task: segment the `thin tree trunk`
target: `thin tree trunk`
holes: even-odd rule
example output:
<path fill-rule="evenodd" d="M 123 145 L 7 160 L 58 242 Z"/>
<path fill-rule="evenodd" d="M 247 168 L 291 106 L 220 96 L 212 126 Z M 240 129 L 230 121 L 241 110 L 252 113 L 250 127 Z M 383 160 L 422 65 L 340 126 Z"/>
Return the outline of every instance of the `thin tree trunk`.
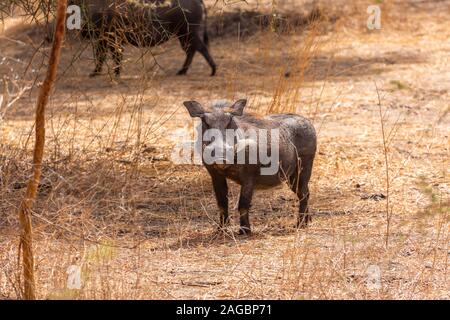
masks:
<path fill-rule="evenodd" d="M 36 299 L 34 272 L 34 262 L 32 242 L 32 226 L 31 211 L 33 203 L 36 197 L 41 174 L 41 170 L 45 141 L 45 109 L 52 89 L 55 81 L 65 29 L 67 0 L 58 0 L 56 20 L 56 28 L 47 71 L 46 77 L 40 89 L 36 107 L 36 124 L 35 122 L 36 133 L 33 160 L 32 176 L 28 183 L 25 197 L 21 203 L 19 210 L 19 219 L 22 230 L 20 238 L 20 248 L 22 249 L 24 284 L 23 298 L 27 300 L 32 300 Z"/>

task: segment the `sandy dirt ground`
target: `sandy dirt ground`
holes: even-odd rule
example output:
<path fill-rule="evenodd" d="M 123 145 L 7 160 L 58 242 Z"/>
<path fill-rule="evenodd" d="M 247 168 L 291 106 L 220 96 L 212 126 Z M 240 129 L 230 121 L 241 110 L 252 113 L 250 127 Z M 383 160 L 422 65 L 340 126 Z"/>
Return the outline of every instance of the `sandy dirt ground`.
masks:
<path fill-rule="evenodd" d="M 449 261 L 450 41 L 450 3 L 446 1 L 390 1 L 382 4 L 381 30 L 366 29 L 368 1 L 318 1 L 324 20 L 282 35 L 270 29 L 238 36 L 238 32 L 212 38 L 211 51 L 219 66 L 217 77 L 209 77 L 209 67 L 199 54 L 185 77 L 174 76 L 185 56 L 175 40 L 151 50 L 126 47 L 122 79 L 111 78 L 111 60 L 101 76 L 92 79 L 87 76 L 94 66 L 89 42 L 81 42 L 71 33 L 65 45 L 57 83 L 48 111 L 46 155 L 38 200 L 34 210 L 36 273 L 39 298 L 134 299 L 450 299 Z M 310 209 L 314 219 L 307 229 L 294 229 L 298 202 L 287 186 L 256 192 L 250 217 L 254 232 L 251 237 L 215 234 L 218 215 L 209 176 L 201 166 L 173 164 L 170 159 L 178 134 L 192 132 L 192 122 L 181 102 L 192 99 L 205 103 L 215 99 L 234 99 L 248 97 L 250 111 L 262 114 L 279 111 L 297 112 L 312 119 L 318 133 L 319 147 L 312 175 Z M 20 269 L 17 263 L 19 226 L 16 213 L 30 170 L 34 107 L 38 86 L 44 75 L 48 44 L 42 42 L 42 29 L 17 19 L 7 19 L 0 35 L 0 76 L 6 76 L 12 97 L 23 89 L 25 93 L 5 112 L 0 124 L 0 298 L 20 298 Z M 82 289 L 67 290 L 67 268 L 73 264 L 82 268 Z M 310 1 L 289 1 L 275 8 L 277 12 L 310 12 Z M 239 4 L 240 8 L 270 13 L 272 1 L 258 4 Z M 234 208 L 240 188 L 232 183 L 229 207 Z M 210 16 L 222 14 L 221 5 L 209 0 Z M 238 215 L 232 208 L 232 231 L 237 231 Z M 232 12 L 237 7 L 230 4 L 223 10 Z"/>

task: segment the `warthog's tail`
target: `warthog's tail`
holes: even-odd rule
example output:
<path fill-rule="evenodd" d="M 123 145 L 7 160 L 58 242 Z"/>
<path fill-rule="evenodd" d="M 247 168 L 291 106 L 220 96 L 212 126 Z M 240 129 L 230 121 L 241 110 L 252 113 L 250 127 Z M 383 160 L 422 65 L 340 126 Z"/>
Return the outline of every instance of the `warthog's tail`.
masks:
<path fill-rule="evenodd" d="M 202 5 L 204 10 L 204 30 L 203 39 L 204 43 L 208 48 L 209 44 L 209 38 L 207 30 L 207 11 L 206 6 L 203 0 L 201 0 Z"/>

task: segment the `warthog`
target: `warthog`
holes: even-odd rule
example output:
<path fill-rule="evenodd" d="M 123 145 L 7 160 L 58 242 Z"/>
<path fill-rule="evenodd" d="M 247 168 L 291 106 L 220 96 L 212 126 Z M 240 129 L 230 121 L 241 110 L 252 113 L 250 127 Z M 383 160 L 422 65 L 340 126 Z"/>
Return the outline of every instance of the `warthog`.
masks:
<path fill-rule="evenodd" d="M 159 45 L 174 37 L 178 38 L 186 55 L 186 59 L 182 68 L 178 71 L 178 75 L 184 75 L 190 66 L 194 56 L 197 51 L 202 54 L 212 69 L 211 76 L 216 74 L 216 65 L 208 50 L 208 35 L 206 27 L 206 9 L 202 0 L 75 0 L 71 0 L 71 4 L 79 5 L 82 9 L 82 25 L 81 36 L 91 39 L 94 46 L 94 52 L 96 63 L 94 71 L 89 76 L 95 76 L 99 74 L 106 59 L 108 50 L 110 51 L 116 65 L 114 69 L 116 76 L 120 76 L 123 48 L 126 43 L 139 47 L 151 47 Z"/>
<path fill-rule="evenodd" d="M 204 107 L 196 101 L 189 101 L 183 102 L 191 117 L 201 117 L 202 141 L 202 160 L 212 179 L 212 183 L 220 213 L 219 226 L 221 230 L 229 222 L 228 207 L 228 195 L 227 178 L 237 182 L 241 187 L 238 208 L 240 216 L 240 227 L 239 234 L 251 234 L 249 214 L 253 192 L 255 188 L 270 188 L 287 180 L 290 187 L 297 195 L 300 201 L 297 227 L 306 227 L 311 218 L 308 212 L 308 205 L 309 193 L 308 184 L 311 176 L 316 149 L 317 140 L 315 130 L 311 122 L 302 116 L 290 113 L 269 115 L 264 118 L 242 112 L 248 101 L 239 100 L 232 104 L 224 101 L 214 103 L 208 107 Z M 266 152 L 270 159 L 263 159 Z M 235 131 L 239 134 L 229 135 Z M 215 134 L 208 134 L 213 130 Z M 274 166 L 274 170 L 269 169 Z"/>

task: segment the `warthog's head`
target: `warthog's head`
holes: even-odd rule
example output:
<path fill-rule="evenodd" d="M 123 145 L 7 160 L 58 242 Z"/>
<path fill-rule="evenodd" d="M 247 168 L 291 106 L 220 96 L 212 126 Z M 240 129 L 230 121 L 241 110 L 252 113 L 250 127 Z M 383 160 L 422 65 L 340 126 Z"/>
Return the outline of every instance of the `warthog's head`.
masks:
<path fill-rule="evenodd" d="M 203 159 L 206 164 L 210 164 L 221 165 L 226 163 L 229 164 L 233 163 L 236 150 L 237 141 L 240 141 L 238 128 L 236 123 L 233 118 L 238 116 L 242 116 L 244 108 L 247 104 L 247 100 L 241 99 L 232 104 L 224 102 L 215 103 L 210 107 L 204 107 L 199 103 L 195 101 L 186 101 L 184 104 L 188 111 L 191 117 L 197 117 L 201 119 L 202 123 L 202 133 Z"/>

